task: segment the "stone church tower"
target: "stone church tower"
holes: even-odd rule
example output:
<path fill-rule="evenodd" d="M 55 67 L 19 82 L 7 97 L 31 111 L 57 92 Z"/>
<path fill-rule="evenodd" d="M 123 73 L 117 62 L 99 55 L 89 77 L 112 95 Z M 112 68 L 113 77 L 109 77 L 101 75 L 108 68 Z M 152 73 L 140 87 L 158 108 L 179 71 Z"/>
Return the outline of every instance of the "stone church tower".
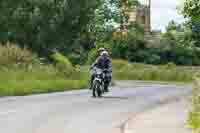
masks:
<path fill-rule="evenodd" d="M 150 34 L 151 32 L 151 0 L 146 0 L 148 1 L 144 4 L 146 5 L 142 5 L 136 8 L 129 12 L 129 23 L 137 23 L 143 26 L 144 28 L 144 30 L 146 34 Z"/>
<path fill-rule="evenodd" d="M 146 9 L 145 13 L 146 11 L 145 16 L 145 31 L 146 33 L 150 33 L 151 31 L 151 0 L 148 0 L 148 2 L 146 6 L 146 7 L 145 11 Z"/>

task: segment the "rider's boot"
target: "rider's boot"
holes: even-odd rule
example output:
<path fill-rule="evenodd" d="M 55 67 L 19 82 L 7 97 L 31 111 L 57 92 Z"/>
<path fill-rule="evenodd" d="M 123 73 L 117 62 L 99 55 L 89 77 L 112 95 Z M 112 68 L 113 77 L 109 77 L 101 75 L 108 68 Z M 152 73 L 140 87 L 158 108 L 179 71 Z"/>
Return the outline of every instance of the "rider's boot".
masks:
<path fill-rule="evenodd" d="M 104 91 L 106 92 L 109 92 L 109 89 L 107 88 L 106 87 Z"/>
<path fill-rule="evenodd" d="M 92 76 L 90 81 L 90 85 L 89 90 L 92 90 L 93 84 L 94 76 Z"/>
<path fill-rule="evenodd" d="M 89 90 L 92 90 L 92 86 L 93 86 L 91 81 L 90 85 Z"/>
<path fill-rule="evenodd" d="M 107 92 L 109 92 L 108 86 L 108 82 L 104 87 L 104 91 Z"/>

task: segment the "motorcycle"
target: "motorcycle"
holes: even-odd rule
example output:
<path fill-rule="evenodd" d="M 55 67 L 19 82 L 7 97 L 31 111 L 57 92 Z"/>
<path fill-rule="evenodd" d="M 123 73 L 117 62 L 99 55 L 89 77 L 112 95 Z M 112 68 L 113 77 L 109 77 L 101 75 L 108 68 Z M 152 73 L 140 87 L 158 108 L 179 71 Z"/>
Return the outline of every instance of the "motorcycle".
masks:
<path fill-rule="evenodd" d="M 107 74 L 107 70 L 106 69 L 104 70 L 96 68 L 94 70 L 94 77 L 95 77 L 93 81 L 92 92 L 93 97 L 102 97 L 102 96 L 106 91 L 108 89 L 109 83 L 108 79 L 105 77 L 107 77 L 106 72 Z"/>

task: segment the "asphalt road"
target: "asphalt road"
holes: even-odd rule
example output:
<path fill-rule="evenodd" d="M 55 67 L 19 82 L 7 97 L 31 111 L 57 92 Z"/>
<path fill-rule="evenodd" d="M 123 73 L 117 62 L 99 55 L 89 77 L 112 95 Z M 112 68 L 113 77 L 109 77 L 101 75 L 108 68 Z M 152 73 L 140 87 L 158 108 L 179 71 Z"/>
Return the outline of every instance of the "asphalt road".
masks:
<path fill-rule="evenodd" d="M 0 132 L 3 133 L 111 133 L 114 128 L 123 128 L 123 124 L 128 120 L 130 116 L 155 108 L 161 105 L 175 101 L 185 97 L 191 93 L 191 84 L 164 83 L 127 81 L 125 82 L 117 82 L 116 86 L 111 88 L 113 89 L 101 99 L 95 99 L 91 97 L 91 93 L 87 90 L 73 91 L 61 93 L 47 94 L 31 96 L 21 97 L 12 97 L 0 98 Z"/>

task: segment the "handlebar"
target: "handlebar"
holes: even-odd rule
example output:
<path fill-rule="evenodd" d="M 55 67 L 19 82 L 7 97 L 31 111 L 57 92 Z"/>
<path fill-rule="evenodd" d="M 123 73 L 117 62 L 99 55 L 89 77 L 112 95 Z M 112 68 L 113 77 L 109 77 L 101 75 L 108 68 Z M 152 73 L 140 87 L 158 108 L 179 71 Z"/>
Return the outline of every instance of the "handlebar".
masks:
<path fill-rule="evenodd" d="M 103 72 L 112 72 L 112 71 L 111 67 L 110 69 L 102 69 Z M 96 69 L 95 68 L 97 67 L 90 67 L 89 71 L 90 70 Z M 97 69 L 101 69 L 99 68 L 97 68 Z"/>

